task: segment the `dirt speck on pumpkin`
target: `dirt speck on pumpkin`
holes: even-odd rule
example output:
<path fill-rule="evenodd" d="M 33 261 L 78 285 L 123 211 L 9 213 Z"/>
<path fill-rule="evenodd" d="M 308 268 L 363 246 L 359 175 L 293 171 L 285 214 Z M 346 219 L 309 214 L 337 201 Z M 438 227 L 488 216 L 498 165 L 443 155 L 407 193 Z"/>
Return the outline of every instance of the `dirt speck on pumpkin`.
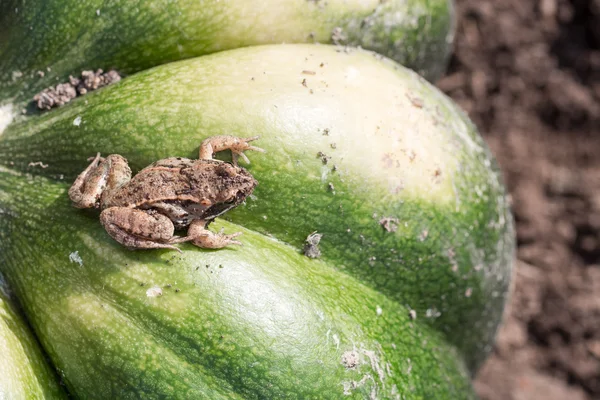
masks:
<path fill-rule="evenodd" d="M 28 163 L 28 167 L 34 167 L 38 166 L 44 169 L 48 167 L 48 164 L 44 164 L 43 162 L 39 161 L 35 162 L 32 162 Z"/>
<path fill-rule="evenodd" d="M 305 244 L 303 250 L 304 255 L 310 258 L 321 258 L 321 252 L 318 246 L 323 235 L 318 233 L 315 231 L 306 237 Z"/>
<path fill-rule="evenodd" d="M 317 157 L 320 158 L 323 164 L 326 165 L 331 157 L 326 155 L 324 152 L 320 151 L 317 153 Z"/>
<path fill-rule="evenodd" d="M 360 363 L 360 358 L 358 353 L 354 350 L 350 351 L 347 351 L 342 354 L 342 364 L 348 369 L 355 369 Z"/>
<path fill-rule="evenodd" d="M 163 295 L 163 292 L 161 288 L 157 286 L 155 286 L 150 288 L 146 291 L 147 298 L 148 297 L 159 297 Z"/>
<path fill-rule="evenodd" d="M 396 232 L 398 228 L 399 221 L 397 218 L 389 217 L 384 217 L 379 220 L 379 223 L 383 228 L 385 230 L 388 232 Z"/>
<path fill-rule="evenodd" d="M 432 180 L 437 184 L 441 183 L 442 179 L 442 172 L 441 168 L 437 167 L 436 167 L 434 171 L 432 176 Z"/>
<path fill-rule="evenodd" d="M 78 251 L 75 251 L 69 254 L 69 261 L 72 263 L 77 263 L 80 267 L 83 266 L 83 261 Z"/>
<path fill-rule="evenodd" d="M 96 71 L 82 71 L 80 77 L 69 76 L 69 82 L 59 84 L 55 86 L 47 88 L 35 95 L 33 99 L 38 109 L 43 110 L 48 110 L 62 106 L 77 97 L 85 95 L 88 92 L 121 80 L 121 76 L 116 70 L 111 70 L 105 73 L 101 68 Z"/>
<path fill-rule="evenodd" d="M 423 108 L 424 104 L 422 99 L 417 97 L 415 97 L 409 94 L 406 94 L 406 96 L 414 107 L 419 108 Z"/>
<path fill-rule="evenodd" d="M 343 44 L 343 42 L 345 42 L 347 38 L 343 31 L 344 30 L 340 27 L 335 27 L 332 31 L 331 35 L 331 39 L 334 44 L 339 45 Z"/>
<path fill-rule="evenodd" d="M 417 317 L 417 312 L 415 310 L 411 309 L 410 311 L 409 309 L 409 316 L 411 320 L 415 320 Z"/>
<path fill-rule="evenodd" d="M 433 308 L 429 308 L 426 310 L 425 317 L 428 318 L 437 318 L 441 316 L 441 312 L 434 307 Z"/>
<path fill-rule="evenodd" d="M 416 153 L 412 150 L 403 150 L 402 152 L 406 154 L 406 155 L 409 159 L 410 162 L 413 162 L 416 158 Z"/>

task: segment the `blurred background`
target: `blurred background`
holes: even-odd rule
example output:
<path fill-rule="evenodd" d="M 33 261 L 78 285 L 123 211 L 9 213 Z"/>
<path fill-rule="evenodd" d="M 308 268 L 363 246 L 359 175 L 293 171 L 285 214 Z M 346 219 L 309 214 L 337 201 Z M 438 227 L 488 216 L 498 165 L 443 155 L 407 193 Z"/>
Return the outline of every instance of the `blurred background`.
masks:
<path fill-rule="evenodd" d="M 515 273 L 516 283 L 506 321 L 499 332 L 494 352 L 477 376 L 475 387 L 482 400 L 566 400 L 600 399 L 600 0 L 457 0 L 458 27 L 454 52 L 448 73 L 437 85 L 462 106 L 476 123 L 498 159 L 511 195 L 518 236 L 518 260 Z"/>

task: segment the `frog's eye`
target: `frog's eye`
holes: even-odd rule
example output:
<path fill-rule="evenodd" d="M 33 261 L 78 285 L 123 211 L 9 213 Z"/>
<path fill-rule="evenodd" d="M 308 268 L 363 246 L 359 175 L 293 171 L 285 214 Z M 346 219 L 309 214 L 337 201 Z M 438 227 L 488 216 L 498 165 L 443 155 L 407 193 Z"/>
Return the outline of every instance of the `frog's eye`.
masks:
<path fill-rule="evenodd" d="M 208 199 L 202 199 L 200 202 L 201 205 L 205 207 L 208 207 L 212 205 L 212 202 Z"/>
<path fill-rule="evenodd" d="M 233 177 L 237 175 L 236 168 L 230 164 L 225 163 L 221 164 L 217 167 L 217 174 L 221 175 L 222 176 L 226 176 Z"/>

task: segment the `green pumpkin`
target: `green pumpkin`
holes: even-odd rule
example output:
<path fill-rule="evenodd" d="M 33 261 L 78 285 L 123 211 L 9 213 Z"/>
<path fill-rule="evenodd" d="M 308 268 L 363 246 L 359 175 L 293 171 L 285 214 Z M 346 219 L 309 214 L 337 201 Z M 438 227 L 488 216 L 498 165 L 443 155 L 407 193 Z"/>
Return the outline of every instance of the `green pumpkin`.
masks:
<path fill-rule="evenodd" d="M 122 74 L 130 74 L 161 64 L 229 49 L 262 44 L 316 42 L 358 46 L 376 51 L 418 71 L 432 80 L 440 76 L 444 69 L 451 49 L 454 27 L 454 10 L 452 0 L 236 0 L 232 1 L 164 0 L 130 1 L 106 0 L 6 0 L 0 3 L 0 101 L 9 98 L 20 104 L 44 88 L 61 82 L 83 70 L 117 68 Z"/>
<path fill-rule="evenodd" d="M 43 345 L 71 393 L 79 398 L 337 399 L 344 398 L 473 399 L 469 379 L 489 351 L 508 292 L 514 249 L 513 227 L 505 192 L 493 159 L 471 123 L 450 100 L 416 74 L 370 52 L 319 45 L 279 45 L 240 49 L 160 66 L 132 76 L 47 113 L 10 124 L 0 138 L 0 269 L 7 277 Z M 257 143 L 266 153 L 247 153 L 252 164 L 244 165 L 260 184 L 246 202 L 211 225 L 210 230 L 243 231 L 242 246 L 207 251 L 188 244 L 179 245 L 183 253 L 166 250 L 130 251 L 110 238 L 98 221 L 98 211 L 73 208 L 66 194 L 71 182 L 97 152 L 122 154 L 135 172 L 158 159 L 173 156 L 196 158 L 201 140 L 224 133 L 245 137 L 261 135 Z M 302 251 L 307 236 L 316 231 L 322 235 L 319 259 L 307 258 Z"/>

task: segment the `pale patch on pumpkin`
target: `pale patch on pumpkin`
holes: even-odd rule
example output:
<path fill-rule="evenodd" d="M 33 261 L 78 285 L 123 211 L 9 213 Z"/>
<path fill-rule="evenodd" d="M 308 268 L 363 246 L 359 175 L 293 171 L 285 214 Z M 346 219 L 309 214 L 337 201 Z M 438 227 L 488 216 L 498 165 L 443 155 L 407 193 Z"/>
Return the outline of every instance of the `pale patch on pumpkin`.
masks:
<path fill-rule="evenodd" d="M 342 383 L 343 389 L 343 395 L 349 396 L 353 394 L 353 391 L 358 389 L 362 387 L 370 381 L 373 383 L 369 396 L 369 400 L 373 400 L 377 399 L 377 385 L 374 378 L 370 374 L 366 374 L 358 381 L 346 381 Z"/>
<path fill-rule="evenodd" d="M 379 358 L 377 356 L 375 352 L 370 350 L 363 350 L 363 354 L 369 359 L 371 367 L 377 374 L 381 383 L 384 383 L 385 375 L 385 370 L 381 367 Z"/>
<path fill-rule="evenodd" d="M 316 49 L 311 47 L 304 58 L 282 57 L 278 50 L 278 59 L 270 59 L 271 53 L 265 53 L 271 68 L 278 67 L 282 72 L 266 80 L 262 79 L 256 81 L 265 97 L 258 96 L 250 103 L 243 99 L 249 111 L 263 119 L 255 124 L 260 130 L 266 121 L 286 135 L 270 137 L 277 146 L 296 150 L 298 159 L 313 154 L 320 164 L 319 171 L 310 168 L 305 178 L 331 182 L 330 176 L 337 176 L 356 192 L 376 190 L 387 199 L 415 198 L 438 204 L 460 204 L 454 182 L 455 177 L 460 171 L 459 164 L 464 154 L 478 153 L 482 147 L 471 135 L 470 128 L 465 121 L 448 121 L 452 117 L 459 118 L 454 105 L 415 74 L 406 70 L 397 70 L 392 66 L 382 69 L 381 64 L 364 52 L 356 51 L 341 57 L 326 47 Z M 314 76 L 301 76 L 301 71 L 307 68 L 315 72 Z M 292 163 L 287 163 L 281 167 L 294 170 L 298 167 Z M 360 103 L 348 99 L 364 99 Z M 327 127 L 327 135 L 323 134 L 323 127 Z M 297 77 L 297 85 L 290 83 Z M 248 126 L 248 120 L 243 120 L 244 126 Z M 320 64 L 329 66 L 321 69 Z"/>
<path fill-rule="evenodd" d="M 11 104 L 7 104 L 0 106 L 0 136 L 9 124 L 12 122 L 14 118 L 13 109 L 13 105 Z"/>
<path fill-rule="evenodd" d="M 367 384 L 371 386 L 370 390 L 369 399 L 374 399 L 378 398 L 378 392 L 386 387 L 385 379 L 392 374 L 391 364 L 388 362 L 384 363 L 381 359 L 383 355 L 383 351 L 380 345 L 376 344 L 378 348 L 376 351 L 362 348 L 347 351 L 342 354 L 341 362 L 347 370 L 354 370 L 362 374 L 361 379 L 357 380 L 344 381 L 342 384 L 344 391 L 344 395 L 352 395 L 354 391 L 366 385 Z M 364 367 L 370 367 L 370 371 L 364 371 Z M 377 382 L 377 377 L 380 383 Z"/>

